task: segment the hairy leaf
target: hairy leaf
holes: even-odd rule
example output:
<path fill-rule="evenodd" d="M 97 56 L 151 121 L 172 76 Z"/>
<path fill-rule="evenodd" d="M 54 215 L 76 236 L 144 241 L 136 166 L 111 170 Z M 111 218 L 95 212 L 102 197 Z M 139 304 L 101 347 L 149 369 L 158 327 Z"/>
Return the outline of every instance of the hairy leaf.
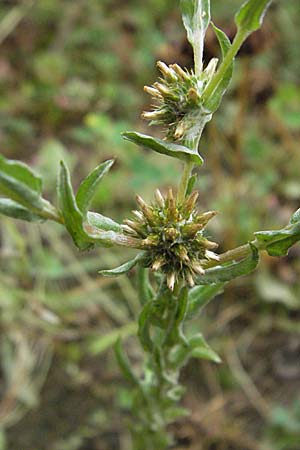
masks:
<path fill-rule="evenodd" d="M 183 287 L 180 293 L 178 301 L 179 301 L 178 308 L 176 312 L 175 321 L 174 325 L 179 325 L 184 319 L 186 314 L 188 303 L 188 291 L 187 287 Z"/>
<path fill-rule="evenodd" d="M 41 192 L 41 179 L 27 166 L 20 162 L 8 160 L 1 155 L 0 156 L 0 192 L 12 200 L 15 201 L 26 208 L 34 212 L 43 209 L 44 203 L 40 194 Z"/>
<path fill-rule="evenodd" d="M 298 223 L 296 222 L 300 222 L 300 207 L 291 217 L 289 224 L 291 224 L 292 225 Z"/>
<path fill-rule="evenodd" d="M 111 230 L 117 232 L 122 232 L 122 230 L 121 225 L 114 221 L 110 218 L 94 212 L 88 212 L 87 215 L 87 220 L 89 224 L 96 228 L 100 230 L 109 231 Z"/>
<path fill-rule="evenodd" d="M 214 362 L 219 363 L 222 361 L 215 351 L 211 349 L 211 348 L 207 343 L 202 334 L 201 335 L 200 333 L 190 338 L 189 343 L 189 347 L 192 349 L 191 356 L 197 358 L 206 359 Z"/>
<path fill-rule="evenodd" d="M 150 352 L 153 348 L 153 343 L 150 334 L 150 324 L 152 312 L 152 302 L 147 302 L 144 307 L 141 313 L 140 314 L 138 322 L 139 327 L 138 330 L 138 335 L 142 345 L 145 351 L 149 351 Z"/>
<path fill-rule="evenodd" d="M 41 195 L 42 187 L 42 181 L 40 177 L 28 166 L 20 161 L 10 160 L 6 159 L 3 155 L 0 154 L 0 171 L 24 184 L 29 188 Z"/>
<path fill-rule="evenodd" d="M 61 161 L 61 165 L 58 182 L 58 194 L 59 204 L 64 221 L 64 223 L 73 240 L 77 247 L 83 250 L 91 247 L 94 243 L 89 242 L 88 236 L 86 232 L 84 231 L 82 223 L 83 223 L 83 218 L 82 214 L 77 205 L 73 191 L 69 171 L 66 165 Z"/>
<path fill-rule="evenodd" d="M 85 217 L 89 208 L 93 198 L 103 177 L 110 169 L 114 162 L 113 160 L 108 160 L 96 167 L 81 183 L 78 190 L 76 197 L 77 206 L 83 215 Z"/>
<path fill-rule="evenodd" d="M 150 301 L 153 297 L 153 292 L 149 279 L 149 269 L 145 268 L 140 265 L 139 265 L 137 269 L 137 284 L 139 300 L 141 305 L 144 306 L 146 302 Z"/>
<path fill-rule="evenodd" d="M 233 72 L 233 60 L 225 74 L 209 99 L 205 102 L 205 106 L 209 111 L 214 112 L 219 108 L 222 98 L 226 91 L 231 81 Z M 213 24 L 212 25 L 213 29 L 218 39 L 221 49 L 223 60 L 231 46 L 231 42 L 227 36 L 223 31 L 219 29 Z"/>
<path fill-rule="evenodd" d="M 103 270 L 99 271 L 100 274 L 104 276 L 110 277 L 114 277 L 125 274 L 129 271 L 144 257 L 144 252 L 140 253 L 133 259 L 114 269 L 108 270 Z"/>
<path fill-rule="evenodd" d="M 260 247 L 266 250 L 270 256 L 286 256 L 291 246 L 300 241 L 300 228 L 299 209 L 293 215 L 290 221 L 290 224 L 285 228 L 280 230 L 264 231 L 256 232 L 255 235 L 257 241 Z"/>
<path fill-rule="evenodd" d="M 139 133 L 135 132 L 126 132 L 122 134 L 122 135 L 125 140 L 128 140 L 136 144 L 153 150 L 159 153 L 173 157 L 182 160 L 187 161 L 191 161 L 198 165 L 202 165 L 203 160 L 196 150 L 190 149 L 182 145 L 174 144 L 163 140 Z"/>
<path fill-rule="evenodd" d="M 188 305 L 186 318 L 189 319 L 194 318 L 202 309 L 206 305 L 219 294 L 221 293 L 225 283 L 216 283 L 218 284 L 206 285 L 202 285 L 196 286 L 189 291 L 188 300 Z"/>
<path fill-rule="evenodd" d="M 199 57 L 202 61 L 205 34 L 210 21 L 210 0 L 181 0 L 180 3 L 182 15 L 183 22 L 187 33 L 187 37 L 193 48 L 195 53 L 199 52 Z"/>
<path fill-rule="evenodd" d="M 262 24 L 264 16 L 266 12 L 272 1 L 273 0 L 247 0 L 241 7 L 235 16 L 235 22 L 239 30 L 245 31 L 249 33 L 254 31 L 260 28 Z"/>
<path fill-rule="evenodd" d="M 114 346 L 115 353 L 118 364 L 122 372 L 124 377 L 130 382 L 137 384 L 139 383 L 137 376 L 134 373 L 131 368 L 131 366 L 127 356 L 126 356 L 122 347 L 121 341 L 120 337 L 116 342 Z"/>
<path fill-rule="evenodd" d="M 253 245 L 249 243 L 251 250 L 251 255 L 240 261 L 222 265 L 212 268 L 206 270 L 204 275 L 199 275 L 196 279 L 196 284 L 201 285 L 210 285 L 216 283 L 222 283 L 227 282 L 235 278 L 251 273 L 256 267 L 259 261 L 259 254 L 257 248 Z"/>
<path fill-rule="evenodd" d="M 45 220 L 45 219 L 38 215 L 33 213 L 29 210 L 12 200 L 3 198 L 0 198 L 0 214 L 6 215 L 6 216 L 31 222 L 37 221 L 41 221 Z"/>

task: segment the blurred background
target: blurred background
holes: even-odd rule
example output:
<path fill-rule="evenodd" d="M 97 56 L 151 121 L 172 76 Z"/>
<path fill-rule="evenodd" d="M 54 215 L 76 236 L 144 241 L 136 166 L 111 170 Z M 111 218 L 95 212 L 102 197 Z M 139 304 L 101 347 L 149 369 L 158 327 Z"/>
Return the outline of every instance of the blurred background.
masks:
<path fill-rule="evenodd" d="M 171 0 L 75 0 L 33 0 L 24 1 L 0 0 L 0 148 L 3 155 L 29 163 L 43 176 L 47 198 L 55 200 L 58 162 L 63 158 L 72 170 L 74 186 L 95 166 L 106 159 L 116 157 L 116 163 L 99 190 L 93 209 L 122 222 L 134 205 L 135 192 L 150 200 L 156 187 L 166 188 L 179 178 L 180 164 L 170 158 L 143 151 L 121 140 L 120 132 L 133 129 L 160 135 L 160 128 L 149 130 L 139 114 L 150 105 L 142 87 L 157 78 L 156 59 L 192 68 L 192 53 L 182 25 L 177 1 Z M 114 266 L 126 260 L 128 254 L 102 249 L 81 255 L 57 224 L 30 225 L 0 217 L 0 450 L 132 450 L 125 419 L 130 415 L 131 395 L 117 368 L 111 346 L 121 332 L 133 365 L 140 367 L 141 355 L 135 336 L 135 322 L 139 309 L 134 289 L 134 278 L 104 279 L 97 274 L 99 269 Z M 222 366 L 195 360 L 185 368 L 182 378 L 187 387 L 184 403 L 193 413 L 174 428 L 177 450 L 300 450 L 300 246 L 294 246 L 286 258 L 278 259 L 263 255 L 260 267 L 253 275 L 237 280 L 206 308 L 201 317 L 189 325 L 202 331 L 211 345 L 223 358 Z M 216 209 L 221 212 L 210 228 L 210 234 L 223 251 L 250 240 L 254 231 L 283 227 L 300 204 L 299 153 L 300 121 L 300 0 L 275 2 L 267 16 L 263 28 L 249 38 L 237 58 L 233 83 L 220 109 L 206 128 L 200 151 L 205 160 L 205 166 L 199 169 L 199 210 Z M 235 32 L 233 15 L 242 0 L 212 1 L 213 21 L 232 38 Z M 218 56 L 218 46 L 213 33 L 208 32 L 204 59 Z"/>

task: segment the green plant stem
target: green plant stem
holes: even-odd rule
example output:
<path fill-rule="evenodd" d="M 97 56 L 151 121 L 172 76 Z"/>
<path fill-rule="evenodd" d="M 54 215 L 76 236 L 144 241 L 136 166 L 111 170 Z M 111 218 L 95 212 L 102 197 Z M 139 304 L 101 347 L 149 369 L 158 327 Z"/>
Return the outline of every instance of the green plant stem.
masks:
<path fill-rule="evenodd" d="M 215 90 L 224 77 L 224 76 L 232 61 L 234 59 L 243 43 L 250 33 L 244 30 L 238 30 L 238 31 L 230 48 L 223 60 L 221 64 L 219 69 L 208 85 L 204 92 L 202 97 L 204 105 L 213 94 Z"/>
<path fill-rule="evenodd" d="M 186 162 L 184 166 L 183 172 L 182 175 L 178 189 L 178 200 L 179 204 L 183 202 L 186 196 L 187 189 L 189 180 L 194 166 L 194 162 Z"/>

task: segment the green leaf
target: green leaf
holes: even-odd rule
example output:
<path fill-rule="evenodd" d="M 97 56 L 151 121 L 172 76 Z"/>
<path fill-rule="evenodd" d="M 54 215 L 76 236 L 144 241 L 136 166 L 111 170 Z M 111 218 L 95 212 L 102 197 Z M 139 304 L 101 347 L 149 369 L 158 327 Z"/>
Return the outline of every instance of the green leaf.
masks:
<path fill-rule="evenodd" d="M 130 363 L 122 348 L 121 339 L 119 338 L 116 342 L 114 346 L 115 353 L 118 364 L 122 372 L 124 377 L 130 382 L 134 383 L 135 384 L 139 384 L 137 377 L 134 373 L 131 368 Z"/>
<path fill-rule="evenodd" d="M 184 319 L 186 314 L 188 302 L 188 291 L 187 287 L 183 287 L 180 293 L 178 301 L 178 310 L 177 308 L 174 324 L 175 326 L 180 324 Z"/>
<path fill-rule="evenodd" d="M 222 98 L 226 91 L 231 81 L 233 72 L 233 67 L 234 63 L 232 62 L 219 83 L 210 98 L 205 102 L 205 106 L 209 111 L 214 112 L 219 108 Z M 212 23 L 212 26 L 220 45 L 222 54 L 222 58 L 224 58 L 231 47 L 231 43 L 228 37 L 223 31 L 219 29 Z"/>
<path fill-rule="evenodd" d="M 141 305 L 144 306 L 145 304 L 146 303 L 152 299 L 154 294 L 149 280 L 149 269 L 145 268 L 140 265 L 138 265 L 137 272 L 137 284 L 139 300 Z"/>
<path fill-rule="evenodd" d="M 189 196 L 192 192 L 198 177 L 195 173 L 194 175 L 192 175 L 189 179 L 187 188 L 186 192 L 186 196 Z"/>
<path fill-rule="evenodd" d="M 220 363 L 221 361 L 220 357 L 218 355 L 207 343 L 203 336 L 200 333 L 190 338 L 189 343 L 189 347 L 192 349 L 191 356 L 195 358 L 206 359 L 212 361 L 216 363 Z"/>
<path fill-rule="evenodd" d="M 32 190 L 40 194 L 42 190 L 42 181 L 40 177 L 28 166 L 20 161 L 10 160 L 6 159 L 3 155 L 0 154 L 0 171 L 3 171 L 4 173 L 21 182 L 27 186 Z"/>
<path fill-rule="evenodd" d="M 37 221 L 41 221 L 45 220 L 44 218 L 38 215 L 33 213 L 19 204 L 12 200 L 3 198 L 0 198 L 0 214 L 6 215 L 6 216 L 31 222 Z"/>
<path fill-rule="evenodd" d="M 293 225 L 297 223 L 298 222 L 300 222 L 300 207 L 291 217 L 289 224 Z"/>
<path fill-rule="evenodd" d="M 91 248 L 93 245 L 93 243 L 89 241 L 87 233 L 83 230 L 83 218 L 82 214 L 77 205 L 73 191 L 71 183 L 70 175 L 69 171 L 67 167 L 63 161 L 61 161 L 61 165 L 58 182 L 58 194 L 59 204 L 64 221 L 64 223 L 74 242 L 79 249 L 83 250 Z"/>
<path fill-rule="evenodd" d="M 44 203 L 40 195 L 42 186 L 40 178 L 27 166 L 20 162 L 8 160 L 1 155 L 0 156 L 0 192 L 12 200 L 29 209 L 34 212 L 43 209 Z"/>
<path fill-rule="evenodd" d="M 219 283 L 215 284 L 207 285 L 202 285 L 196 286 L 189 291 L 188 300 L 187 316 L 186 317 L 187 319 L 191 319 L 195 317 L 202 309 L 206 305 L 219 294 L 221 293 L 225 283 Z"/>
<path fill-rule="evenodd" d="M 78 190 L 76 197 L 77 206 L 82 213 L 84 217 L 85 217 L 89 208 L 93 198 L 103 177 L 110 169 L 114 162 L 113 160 L 108 160 L 95 168 L 81 183 Z"/>
<path fill-rule="evenodd" d="M 188 40 L 191 44 L 194 50 L 195 54 L 199 53 L 199 59 L 202 61 L 205 34 L 210 21 L 210 0 L 181 0 L 180 3 L 182 15 L 183 23 L 187 32 L 187 36 Z"/>
<path fill-rule="evenodd" d="M 99 271 L 100 274 L 107 277 L 114 277 L 125 274 L 126 273 L 132 269 L 144 256 L 144 252 L 141 252 L 133 259 L 114 269 L 108 270 L 103 270 Z"/>
<path fill-rule="evenodd" d="M 281 230 L 267 231 L 262 231 L 254 233 L 257 241 L 260 247 L 266 250 L 270 256 L 286 256 L 291 246 L 300 241 L 300 222 L 296 222 Z"/>
<path fill-rule="evenodd" d="M 235 16 L 235 22 L 239 30 L 246 31 L 244 32 L 250 33 L 260 28 L 262 24 L 264 16 L 267 10 L 270 5 L 272 0 L 247 0 L 241 7 Z"/>
<path fill-rule="evenodd" d="M 204 275 L 197 276 L 196 280 L 196 284 L 201 285 L 210 285 L 216 283 L 222 283 L 227 282 L 235 278 L 246 275 L 252 272 L 256 267 L 259 261 L 259 254 L 257 248 L 253 244 L 249 243 L 251 250 L 251 255 L 242 260 L 237 262 L 233 262 L 225 265 L 220 265 L 206 270 Z"/>
<path fill-rule="evenodd" d="M 169 355 L 169 359 L 173 369 L 177 369 L 185 365 L 191 357 L 205 359 L 213 361 L 217 363 L 221 362 L 221 360 L 217 354 L 210 347 L 205 340 L 202 334 L 198 333 L 189 339 L 186 344 L 181 344 L 174 346 Z"/>
<path fill-rule="evenodd" d="M 198 165 L 203 165 L 203 160 L 196 150 L 190 149 L 182 145 L 174 144 L 163 140 L 139 133 L 135 132 L 126 132 L 122 134 L 124 139 L 132 142 L 137 145 L 146 147 L 155 151 L 161 154 L 167 155 L 184 161 L 191 161 Z"/>
<path fill-rule="evenodd" d="M 88 212 L 87 215 L 87 222 L 92 226 L 100 230 L 109 231 L 122 232 L 122 230 L 121 225 L 114 221 L 110 218 L 94 212 Z"/>
<path fill-rule="evenodd" d="M 153 348 L 153 343 L 150 334 L 150 322 L 152 314 L 152 302 L 147 302 L 144 307 L 141 313 L 140 314 L 138 322 L 139 327 L 138 328 L 138 335 L 141 343 L 145 351 L 151 352 Z"/>

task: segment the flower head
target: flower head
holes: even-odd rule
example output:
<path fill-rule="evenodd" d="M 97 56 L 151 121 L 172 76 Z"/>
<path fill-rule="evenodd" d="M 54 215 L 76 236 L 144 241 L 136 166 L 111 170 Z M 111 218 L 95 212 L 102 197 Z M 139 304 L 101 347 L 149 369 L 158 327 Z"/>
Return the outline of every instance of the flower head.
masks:
<path fill-rule="evenodd" d="M 158 189 L 155 193 L 155 201 L 150 205 L 146 204 L 141 197 L 137 195 L 138 210 L 133 211 L 134 220 L 124 220 L 123 233 L 142 240 L 142 247 L 145 251 L 145 265 L 155 271 L 160 271 L 166 275 L 168 287 L 173 290 L 176 281 L 183 280 L 190 286 L 194 286 L 194 277 L 198 274 L 203 275 L 205 272 L 202 266 L 203 261 L 210 259 L 219 259 L 213 251 L 219 245 L 204 238 L 203 231 L 208 222 L 216 215 L 216 211 L 210 211 L 199 214 L 195 207 L 198 196 L 198 192 L 194 192 L 180 205 L 171 188 L 165 198 Z"/>
<path fill-rule="evenodd" d="M 218 60 L 214 58 L 210 62 L 205 70 L 198 76 L 187 70 L 182 69 L 179 65 L 175 64 L 167 66 L 165 63 L 159 61 L 157 64 L 162 76 L 152 87 L 145 86 L 145 91 L 153 97 L 154 103 L 154 107 L 152 111 L 143 113 L 142 117 L 147 120 L 151 120 L 150 124 L 164 124 L 167 131 L 167 138 L 174 140 L 179 141 L 184 139 L 189 127 L 193 126 L 195 121 L 193 117 L 199 114 L 204 115 L 209 113 L 203 110 L 201 98 L 206 86 L 214 74 Z"/>

